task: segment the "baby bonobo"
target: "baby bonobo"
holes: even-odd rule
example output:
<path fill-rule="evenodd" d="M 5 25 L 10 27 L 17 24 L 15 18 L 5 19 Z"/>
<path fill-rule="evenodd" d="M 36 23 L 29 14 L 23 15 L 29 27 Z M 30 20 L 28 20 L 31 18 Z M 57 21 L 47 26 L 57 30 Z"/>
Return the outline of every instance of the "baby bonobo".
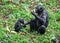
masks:
<path fill-rule="evenodd" d="M 34 11 L 30 12 L 35 16 L 35 18 L 30 24 L 31 31 L 36 30 L 37 30 L 37 32 L 41 33 L 39 34 L 44 34 L 48 25 L 49 20 L 49 16 L 46 10 L 40 5 L 39 4 L 36 8 L 35 13 Z"/>
<path fill-rule="evenodd" d="M 48 25 L 49 20 L 49 16 L 46 10 L 40 5 L 37 6 L 35 11 L 31 11 L 32 15 L 35 16 L 35 19 L 33 19 L 26 23 L 24 23 L 24 19 L 20 19 L 16 22 L 15 27 L 14 27 L 16 32 L 20 32 L 19 31 L 22 27 L 26 27 L 26 25 L 30 24 L 30 31 L 33 31 L 34 30 L 41 34 L 44 34 Z M 21 26 L 21 24 L 22 24 L 22 25 Z"/>
<path fill-rule="evenodd" d="M 20 27 L 24 24 L 24 20 L 25 19 L 21 18 L 20 19 L 19 18 L 17 22 L 16 22 L 14 27 L 16 32 L 20 32 L 18 31 L 23 27 Z M 24 27 L 26 27 L 25 25 Z"/>

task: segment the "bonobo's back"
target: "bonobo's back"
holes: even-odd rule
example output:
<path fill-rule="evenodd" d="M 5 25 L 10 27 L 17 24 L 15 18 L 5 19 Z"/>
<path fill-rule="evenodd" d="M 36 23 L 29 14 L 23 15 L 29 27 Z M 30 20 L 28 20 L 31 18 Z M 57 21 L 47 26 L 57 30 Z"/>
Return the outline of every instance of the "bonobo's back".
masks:
<path fill-rule="evenodd" d="M 46 10 L 42 11 L 46 14 L 43 15 L 46 15 L 46 21 L 45 26 L 47 27 L 49 23 L 49 15 L 47 11 Z"/>

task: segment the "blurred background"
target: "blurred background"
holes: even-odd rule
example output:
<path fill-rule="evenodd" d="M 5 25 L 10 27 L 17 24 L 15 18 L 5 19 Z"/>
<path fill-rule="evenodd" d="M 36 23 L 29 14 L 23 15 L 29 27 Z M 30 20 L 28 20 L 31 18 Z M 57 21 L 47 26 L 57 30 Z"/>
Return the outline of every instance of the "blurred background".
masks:
<path fill-rule="evenodd" d="M 0 43 L 59 43 L 60 39 L 60 0 L 0 0 Z M 44 35 L 38 34 L 34 31 L 35 32 L 30 33 L 32 32 L 27 32 L 31 29 L 30 28 L 28 25 L 26 28 L 22 28 L 22 30 L 23 32 L 16 33 L 10 32 L 14 30 L 14 26 L 16 22 L 19 18 L 24 18 L 26 22 L 27 21 L 28 21 L 32 19 L 33 18 L 35 17 L 31 14 L 31 10 L 32 10 L 38 5 L 42 5 L 47 11 L 49 15 L 49 24 L 47 28 L 46 33 Z"/>

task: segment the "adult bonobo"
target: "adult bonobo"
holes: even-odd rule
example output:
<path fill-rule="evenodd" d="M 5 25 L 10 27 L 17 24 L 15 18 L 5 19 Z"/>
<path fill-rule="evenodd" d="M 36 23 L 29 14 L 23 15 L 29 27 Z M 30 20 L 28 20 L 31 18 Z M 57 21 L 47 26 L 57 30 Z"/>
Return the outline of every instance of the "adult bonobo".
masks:
<path fill-rule="evenodd" d="M 39 34 L 44 34 L 46 29 L 48 25 L 49 20 L 49 16 L 46 10 L 40 5 L 39 4 L 36 8 L 35 13 L 34 11 L 30 12 L 35 16 L 35 18 L 30 24 L 31 31 L 35 29 L 36 31 L 37 29 L 37 32 L 41 33 Z"/>

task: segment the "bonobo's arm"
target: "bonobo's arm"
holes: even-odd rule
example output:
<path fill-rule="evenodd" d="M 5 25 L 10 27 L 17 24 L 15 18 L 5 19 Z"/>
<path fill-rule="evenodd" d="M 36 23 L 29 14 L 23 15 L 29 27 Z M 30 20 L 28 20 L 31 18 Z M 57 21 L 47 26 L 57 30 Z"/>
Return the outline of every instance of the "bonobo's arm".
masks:
<path fill-rule="evenodd" d="M 37 15 L 35 12 L 31 12 L 36 18 L 40 20 L 43 25 L 46 23 L 46 16 L 44 14 L 43 18 L 42 18 L 38 16 Z"/>
<path fill-rule="evenodd" d="M 25 23 L 20 27 L 23 27 L 29 24 L 35 20 L 34 18 L 33 20 L 29 21 L 26 23 Z"/>

